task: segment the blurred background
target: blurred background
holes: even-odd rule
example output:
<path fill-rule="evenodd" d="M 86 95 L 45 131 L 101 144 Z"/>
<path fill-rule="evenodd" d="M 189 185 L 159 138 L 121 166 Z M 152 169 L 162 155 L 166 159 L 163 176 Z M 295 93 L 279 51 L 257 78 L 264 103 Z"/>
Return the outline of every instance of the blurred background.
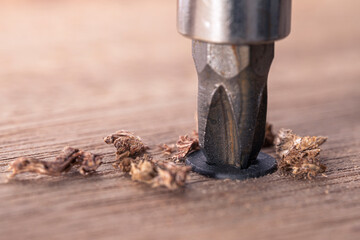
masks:
<path fill-rule="evenodd" d="M 129 1 L 45 1 L 2 1 L 0 12 L 0 79 L 1 87 L 0 98 L 2 107 L 1 122 L 14 118 L 42 114 L 49 116 L 68 110 L 72 111 L 110 105 L 114 103 L 125 104 L 130 101 L 136 101 L 140 104 L 150 98 L 154 100 L 170 100 L 196 93 L 196 81 L 191 57 L 190 42 L 176 33 L 176 1 L 147 1 L 143 0 Z"/>
<path fill-rule="evenodd" d="M 192 105 L 196 100 L 196 76 L 191 55 L 191 42 L 178 34 L 176 30 L 176 0 L 155 0 L 111 1 L 82 0 L 60 1 L 32 0 L 24 1 L 1 1 L 0 16 L 0 99 L 1 106 L 0 119 L 1 124 L 25 117 L 29 119 L 33 116 L 44 116 L 49 117 L 67 111 L 77 111 L 119 104 L 123 105 L 130 101 L 136 101 L 140 104 L 150 99 L 154 101 L 174 101 L 182 99 L 190 100 Z M 359 95 L 359 81 L 352 81 L 360 76 L 360 33 L 358 9 L 360 9 L 360 2 L 356 0 L 344 0 L 340 2 L 336 0 L 303 0 L 293 2 L 293 14 L 292 31 L 289 37 L 276 43 L 276 54 L 269 78 L 269 117 L 281 122 L 277 114 L 272 115 L 272 105 L 276 105 L 278 110 L 291 107 L 286 99 L 290 97 L 296 99 L 291 104 L 299 104 L 303 101 L 312 101 L 316 106 L 319 96 L 329 95 L 334 103 L 340 98 L 352 99 Z M 296 89 L 297 96 L 292 95 Z"/>

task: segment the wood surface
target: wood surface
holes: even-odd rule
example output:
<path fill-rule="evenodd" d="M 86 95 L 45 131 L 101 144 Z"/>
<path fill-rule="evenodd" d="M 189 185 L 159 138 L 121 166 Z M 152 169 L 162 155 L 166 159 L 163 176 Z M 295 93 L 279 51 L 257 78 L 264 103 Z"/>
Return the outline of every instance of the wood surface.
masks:
<path fill-rule="evenodd" d="M 330 138 L 322 148 L 321 158 L 328 168 L 326 177 L 319 177 L 311 181 L 297 180 L 276 173 L 257 179 L 242 181 L 214 180 L 192 173 L 185 190 L 172 192 L 164 188 L 153 189 L 141 183 L 133 182 L 125 175 L 113 169 L 114 149 L 101 139 L 108 134 L 120 129 L 130 130 L 141 136 L 158 158 L 162 157 L 156 146 L 163 143 L 174 143 L 180 135 L 189 133 L 196 128 L 194 117 L 196 110 L 196 75 L 191 55 L 191 41 L 177 34 L 175 24 L 176 0 L 68 1 L 38 1 L 1 1 L 0 18 L 0 239 L 230 239 L 360 239 L 360 26 L 360 0 L 309 0 L 293 1 L 292 33 L 288 38 L 276 43 L 276 54 L 269 77 L 269 98 L 268 119 L 276 128 L 290 128 L 300 135 L 324 135 Z M 104 163 L 96 175 L 85 177 L 73 172 L 61 177 L 38 176 L 34 174 L 24 174 L 7 183 L 8 164 L 20 156 L 30 156 L 51 161 L 66 144 L 104 155 Z M 267 153 L 274 155 L 274 149 L 266 149 Z"/>

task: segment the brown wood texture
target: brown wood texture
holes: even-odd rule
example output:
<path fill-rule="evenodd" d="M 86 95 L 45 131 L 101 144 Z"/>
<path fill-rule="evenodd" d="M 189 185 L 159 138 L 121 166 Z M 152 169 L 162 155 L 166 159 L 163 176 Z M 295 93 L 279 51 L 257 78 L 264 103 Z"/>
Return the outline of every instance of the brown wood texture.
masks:
<path fill-rule="evenodd" d="M 276 128 L 290 128 L 300 135 L 324 135 L 329 137 L 320 156 L 328 167 L 327 178 L 320 177 L 311 181 L 295 180 L 275 173 L 261 178 L 244 181 L 213 180 L 192 173 L 185 190 L 173 192 L 163 188 L 153 189 L 141 183 L 132 182 L 129 177 L 113 169 L 114 149 L 102 141 L 102 137 L 119 129 L 129 129 L 141 136 L 157 157 L 162 158 L 156 146 L 163 143 L 174 143 L 180 134 L 190 133 L 196 127 L 194 117 L 196 109 L 196 75 L 191 55 L 191 42 L 177 34 L 175 25 L 176 1 L 162 0 L 100 1 L 2 1 L 0 11 L 0 239 L 360 239 L 360 28 L 360 0 L 309 0 L 293 1 L 293 20 L 291 37 L 276 43 L 276 54 L 269 77 L 269 105 L 268 118 Z M 33 174 L 25 174 L 10 182 L 6 182 L 8 164 L 19 156 L 31 156 L 43 159 L 52 159 L 66 144 L 105 155 L 103 164 L 96 175 L 85 177 L 73 172 L 61 177 L 37 176 Z M 274 155 L 274 149 L 267 149 L 268 153 Z"/>

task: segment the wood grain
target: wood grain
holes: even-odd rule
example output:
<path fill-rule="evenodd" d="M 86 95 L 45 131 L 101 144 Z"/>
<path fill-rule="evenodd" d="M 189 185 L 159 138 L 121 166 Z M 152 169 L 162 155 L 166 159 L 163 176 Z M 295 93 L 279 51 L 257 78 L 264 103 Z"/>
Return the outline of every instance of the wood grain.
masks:
<path fill-rule="evenodd" d="M 183 191 L 172 192 L 162 188 L 154 189 L 140 183 L 133 182 L 126 176 L 114 170 L 111 165 L 114 160 L 114 148 L 103 143 L 102 138 L 115 130 L 126 129 L 134 131 L 144 139 L 156 156 L 161 157 L 156 146 L 163 143 L 173 143 L 179 135 L 191 132 L 195 128 L 196 94 L 196 76 L 191 56 L 190 41 L 177 34 L 175 26 L 175 1 L 146 0 L 127 1 L 2 1 L 0 14 L 0 239 L 305 239 L 360 239 L 360 45 L 359 16 L 360 1 L 311 0 L 293 1 L 293 20 L 291 37 L 276 44 L 276 55 L 269 78 L 269 120 L 277 128 L 290 128 L 300 135 L 324 135 L 330 138 L 323 147 L 322 160 L 328 167 L 327 178 L 318 178 L 310 182 L 281 177 L 276 173 L 257 179 L 242 181 L 212 180 L 192 173 L 189 182 Z M 101 166 L 97 175 L 85 177 L 73 172 L 61 177 L 40 176 L 25 174 L 13 181 L 6 182 L 8 164 L 19 156 L 31 156 L 43 159 L 52 159 L 66 144 L 104 155 L 105 164 Z M 274 149 L 267 149 L 267 153 L 274 154 Z"/>

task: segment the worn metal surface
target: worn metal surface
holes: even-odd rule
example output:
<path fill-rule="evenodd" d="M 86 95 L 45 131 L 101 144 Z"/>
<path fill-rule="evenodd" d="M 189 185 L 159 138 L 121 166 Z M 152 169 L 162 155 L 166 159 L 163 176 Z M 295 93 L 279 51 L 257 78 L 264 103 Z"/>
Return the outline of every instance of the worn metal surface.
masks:
<path fill-rule="evenodd" d="M 182 34 L 191 38 L 203 41 L 216 43 L 239 44 L 256 44 L 275 41 L 286 37 L 290 32 L 291 4 L 291 0 L 198 0 L 178 0 L 178 31 Z"/>
<path fill-rule="evenodd" d="M 246 168 L 255 160 L 260 150 L 263 143 L 266 119 L 267 101 L 267 78 L 274 53 L 274 44 L 252 45 L 236 46 L 238 45 L 221 45 L 202 42 L 198 41 L 193 41 L 193 55 L 198 75 L 198 125 L 200 145 L 204 150 L 207 156 L 207 162 L 210 164 L 223 164 L 235 167 Z"/>

